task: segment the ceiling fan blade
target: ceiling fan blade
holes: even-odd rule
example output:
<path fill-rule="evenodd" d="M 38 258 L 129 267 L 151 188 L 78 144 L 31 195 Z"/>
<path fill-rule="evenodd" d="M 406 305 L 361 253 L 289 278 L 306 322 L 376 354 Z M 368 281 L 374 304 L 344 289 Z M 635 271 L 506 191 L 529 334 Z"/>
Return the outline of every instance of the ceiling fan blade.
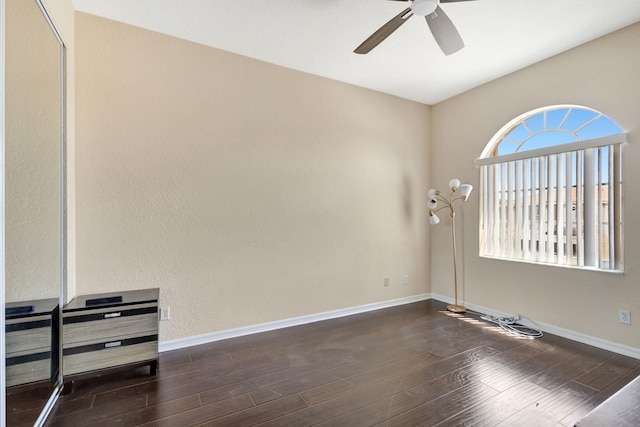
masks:
<path fill-rule="evenodd" d="M 408 8 L 390 20 L 374 33 L 353 51 L 358 54 L 366 54 L 378 45 L 403 24 L 412 16 L 411 8 Z"/>
<path fill-rule="evenodd" d="M 435 40 L 445 55 L 450 55 L 458 51 L 464 47 L 464 43 L 456 28 L 452 22 L 442 9 L 438 6 L 432 14 L 425 16 L 425 18 Z"/>

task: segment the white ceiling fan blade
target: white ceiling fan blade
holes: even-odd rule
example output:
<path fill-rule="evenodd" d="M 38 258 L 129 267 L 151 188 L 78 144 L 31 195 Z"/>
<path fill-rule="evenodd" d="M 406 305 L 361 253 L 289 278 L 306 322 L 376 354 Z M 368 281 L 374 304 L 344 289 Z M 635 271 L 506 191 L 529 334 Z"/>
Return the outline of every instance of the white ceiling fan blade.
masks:
<path fill-rule="evenodd" d="M 438 6 L 432 14 L 425 16 L 425 18 L 435 40 L 445 55 L 450 55 L 458 51 L 464 47 L 464 43 L 460 35 L 455 26 L 442 9 Z"/>

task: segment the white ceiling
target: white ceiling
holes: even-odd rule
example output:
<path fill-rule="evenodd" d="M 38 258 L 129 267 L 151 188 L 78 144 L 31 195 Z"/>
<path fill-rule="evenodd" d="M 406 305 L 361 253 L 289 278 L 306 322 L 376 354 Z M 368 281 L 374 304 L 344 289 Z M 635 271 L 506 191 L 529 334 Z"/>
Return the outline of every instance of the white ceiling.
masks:
<path fill-rule="evenodd" d="M 297 70 L 368 88 L 431 105 L 640 20 L 640 0 L 482 0 L 442 4 L 442 8 L 457 27 L 466 45 L 464 49 L 448 57 L 441 52 L 433 39 L 423 18 L 415 16 L 367 55 L 354 55 L 353 50 L 373 32 L 408 6 L 405 2 L 376 0 L 73 0 L 76 10 L 100 16 L 207 45 Z"/>

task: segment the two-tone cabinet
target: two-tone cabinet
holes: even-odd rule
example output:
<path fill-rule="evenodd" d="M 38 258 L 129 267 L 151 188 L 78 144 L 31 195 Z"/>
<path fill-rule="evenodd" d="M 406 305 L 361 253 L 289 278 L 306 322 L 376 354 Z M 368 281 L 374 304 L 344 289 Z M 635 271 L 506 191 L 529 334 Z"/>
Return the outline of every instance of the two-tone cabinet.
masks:
<path fill-rule="evenodd" d="M 59 346 L 59 303 L 58 298 L 50 299 L 7 303 L 5 307 L 5 333 L 6 345 L 5 349 L 6 379 L 6 387 L 45 380 L 55 380 L 58 374 Z"/>
<path fill-rule="evenodd" d="M 150 375 L 156 375 L 158 356 L 158 309 L 159 289 L 146 289 L 144 290 L 78 296 L 63 308 L 63 373 L 66 383 L 69 377 L 103 369 L 132 364 L 150 364 Z"/>

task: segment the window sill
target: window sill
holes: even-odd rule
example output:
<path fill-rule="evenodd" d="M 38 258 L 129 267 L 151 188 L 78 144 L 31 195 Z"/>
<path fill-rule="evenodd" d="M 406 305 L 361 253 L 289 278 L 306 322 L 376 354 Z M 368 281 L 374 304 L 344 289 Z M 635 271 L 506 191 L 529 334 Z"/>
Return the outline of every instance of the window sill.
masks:
<path fill-rule="evenodd" d="M 484 255 L 479 255 L 481 258 L 521 263 L 533 265 L 547 266 L 563 268 L 579 271 L 586 271 L 620 275 L 624 275 L 624 270 L 607 270 L 594 267 L 582 266 L 566 265 L 550 263 L 546 262 L 529 260 L 500 257 Z"/>

